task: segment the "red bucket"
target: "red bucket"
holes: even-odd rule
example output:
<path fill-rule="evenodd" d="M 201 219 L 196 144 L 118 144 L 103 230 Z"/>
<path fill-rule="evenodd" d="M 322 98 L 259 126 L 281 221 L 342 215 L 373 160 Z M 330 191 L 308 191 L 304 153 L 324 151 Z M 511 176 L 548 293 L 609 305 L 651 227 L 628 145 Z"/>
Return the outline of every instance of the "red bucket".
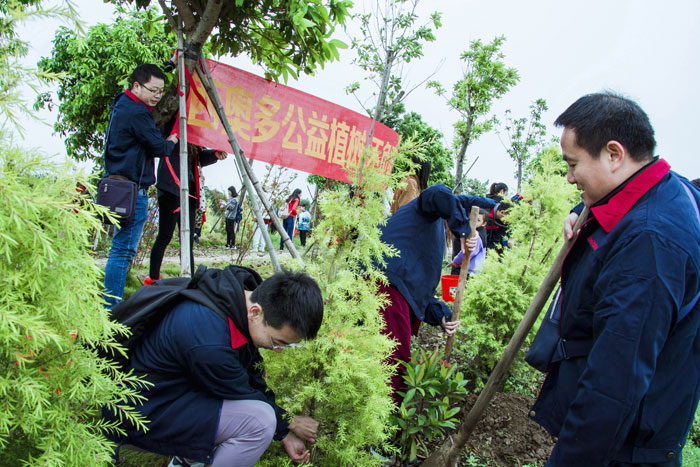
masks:
<path fill-rule="evenodd" d="M 449 302 L 454 302 L 458 286 L 459 279 L 459 275 L 442 275 L 441 280 L 442 296 L 444 301 Z"/>

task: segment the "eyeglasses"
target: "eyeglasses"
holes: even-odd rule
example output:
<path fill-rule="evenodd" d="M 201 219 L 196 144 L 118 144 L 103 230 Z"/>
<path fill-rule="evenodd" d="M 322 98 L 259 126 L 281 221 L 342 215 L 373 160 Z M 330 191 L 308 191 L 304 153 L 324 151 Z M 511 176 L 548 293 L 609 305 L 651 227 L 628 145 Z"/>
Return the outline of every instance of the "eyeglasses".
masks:
<path fill-rule="evenodd" d="M 141 86 L 152 93 L 153 93 L 156 95 L 163 95 L 165 91 L 163 88 L 157 89 L 152 89 L 148 87 L 144 84 L 143 83 L 139 83 Z"/>
<path fill-rule="evenodd" d="M 268 336 L 270 337 L 270 345 L 272 350 L 277 350 L 289 348 L 300 348 L 304 347 L 304 344 L 295 343 L 282 345 L 278 345 L 273 342 L 273 340 L 272 336 Z"/>

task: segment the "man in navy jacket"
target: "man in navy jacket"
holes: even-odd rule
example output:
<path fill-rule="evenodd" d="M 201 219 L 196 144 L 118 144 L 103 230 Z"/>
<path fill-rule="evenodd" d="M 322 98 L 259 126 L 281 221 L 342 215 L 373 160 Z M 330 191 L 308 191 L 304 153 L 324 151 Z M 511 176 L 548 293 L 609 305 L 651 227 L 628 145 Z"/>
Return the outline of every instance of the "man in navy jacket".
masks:
<path fill-rule="evenodd" d="M 563 157 L 569 167 L 566 179 L 583 191 L 581 197 L 591 211 L 562 266 L 559 339 L 542 389 L 530 416 L 559 439 L 546 466 L 568 467 L 681 466 L 681 452 L 694 417 L 700 390 L 700 304 L 700 221 L 698 215 L 699 192 L 687 180 L 674 173 L 666 161 L 652 155 L 655 148 L 654 131 L 645 112 L 635 103 L 610 92 L 583 96 L 558 117 L 555 124 L 564 128 L 561 143 Z"/>
<path fill-rule="evenodd" d="M 160 100 L 164 92 L 165 75 L 155 64 L 142 64 L 135 69 L 131 76 L 131 88 L 116 96 L 112 104 L 110 121 L 106 135 L 105 148 L 105 175 L 129 180 L 138 184 L 138 194 L 134 218 L 129 224 L 115 228 L 111 249 L 105 269 L 105 299 L 109 310 L 122 299 L 128 266 L 135 254 L 147 216 L 147 188 L 155 182 L 154 162 L 153 158 L 169 155 L 178 139 L 174 134 L 165 139 L 160 131 L 156 128 L 152 113 L 153 108 Z"/>
<path fill-rule="evenodd" d="M 148 332 L 130 354 L 129 369 L 146 378 L 153 386 L 137 388 L 146 400 L 132 408 L 147 420 L 147 432 L 123 421 L 124 436 L 108 434 L 114 442 L 166 455 L 176 455 L 170 466 L 253 466 L 273 440 L 281 441 L 290 458 L 297 463 L 308 463 L 310 454 L 303 441 L 315 443 L 319 423 L 309 417 L 294 416 L 290 422 L 284 409 L 278 406 L 264 379 L 263 359 L 258 349 L 264 348 L 279 352 L 303 339 L 311 339 L 316 336 L 323 320 L 323 298 L 317 283 L 305 273 L 280 272 L 263 281 L 253 269 L 228 265 L 224 270 L 209 268 L 194 288 L 181 291 L 182 300 L 165 314 L 162 320 Z M 120 419 L 113 410 L 105 409 L 103 413 L 108 420 Z"/>

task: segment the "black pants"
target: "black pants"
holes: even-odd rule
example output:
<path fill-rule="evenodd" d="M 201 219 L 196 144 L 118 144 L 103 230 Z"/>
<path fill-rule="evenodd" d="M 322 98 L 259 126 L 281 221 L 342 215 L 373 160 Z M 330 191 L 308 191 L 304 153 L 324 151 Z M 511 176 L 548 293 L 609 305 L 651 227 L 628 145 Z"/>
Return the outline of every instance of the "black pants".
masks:
<path fill-rule="evenodd" d="M 158 233 L 151 251 L 149 274 L 150 278 L 157 280 L 160 275 L 160 269 L 165 251 L 172 238 L 176 224 L 179 228 L 180 220 L 180 211 L 174 212 L 180 207 L 180 201 L 179 197 L 163 191 L 159 191 L 158 201 L 159 211 L 159 226 Z M 193 244 L 196 201 L 194 198 L 190 198 L 189 207 L 190 231 L 190 264 L 191 272 L 194 273 L 194 261 L 192 249 Z"/>
<path fill-rule="evenodd" d="M 309 231 L 307 230 L 299 230 L 300 245 L 303 247 L 307 246 L 306 245 L 306 239 Z"/>
<path fill-rule="evenodd" d="M 226 218 L 225 221 L 227 240 L 226 246 L 231 247 L 235 247 L 235 239 L 236 233 L 235 229 L 236 227 L 236 223 L 235 219 L 230 219 Z"/>

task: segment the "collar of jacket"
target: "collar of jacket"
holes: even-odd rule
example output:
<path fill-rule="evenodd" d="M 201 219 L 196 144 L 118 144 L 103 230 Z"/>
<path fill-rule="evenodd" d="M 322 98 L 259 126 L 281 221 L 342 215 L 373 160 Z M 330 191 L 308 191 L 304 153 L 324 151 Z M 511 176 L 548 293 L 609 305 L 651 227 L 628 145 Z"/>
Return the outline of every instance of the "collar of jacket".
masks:
<path fill-rule="evenodd" d="M 241 347 L 247 344 L 248 340 L 243 333 L 240 332 L 231 318 L 229 316 L 228 321 L 231 341 L 231 345 L 232 349 L 236 349 Z"/>
<path fill-rule="evenodd" d="M 670 165 L 663 159 L 657 158 L 633 175 L 591 208 L 591 212 L 605 232 L 609 233 L 643 195 L 645 194 L 663 178 L 670 170 Z"/>
<path fill-rule="evenodd" d="M 125 95 L 134 101 L 142 104 L 146 106 L 149 110 L 151 112 L 153 111 L 154 107 L 150 106 L 138 98 L 136 95 L 131 92 L 132 91 L 128 89 L 124 91 Z"/>

